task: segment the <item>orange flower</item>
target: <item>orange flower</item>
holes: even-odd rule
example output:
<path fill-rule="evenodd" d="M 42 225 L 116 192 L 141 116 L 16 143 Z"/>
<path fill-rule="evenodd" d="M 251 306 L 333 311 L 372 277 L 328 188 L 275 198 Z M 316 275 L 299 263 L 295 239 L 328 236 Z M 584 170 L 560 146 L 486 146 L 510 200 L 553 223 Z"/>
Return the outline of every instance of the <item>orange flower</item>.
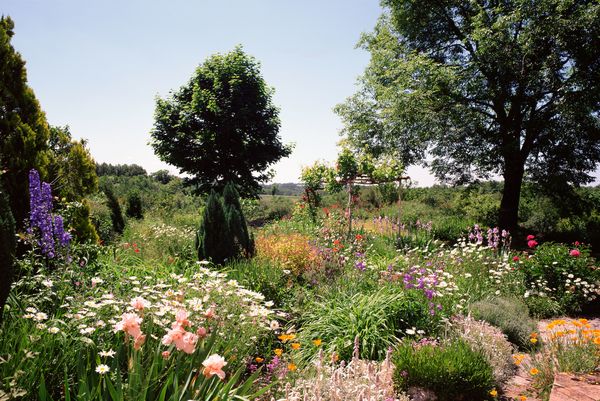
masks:
<path fill-rule="evenodd" d="M 279 358 L 282 355 L 283 351 L 281 348 L 276 348 L 274 351 L 274 352 Z"/>
<path fill-rule="evenodd" d="M 255 360 L 257 363 L 261 363 L 265 360 L 264 359 L 260 357 L 256 357 Z"/>
<path fill-rule="evenodd" d="M 522 395 L 520 396 L 519 397 L 519 401 L 526 401 L 527 399 L 527 397 Z"/>
<path fill-rule="evenodd" d="M 289 371 L 295 371 L 297 368 L 297 366 L 293 363 L 289 363 L 287 367 Z"/>
<path fill-rule="evenodd" d="M 316 339 L 312 341 L 314 345 L 318 347 L 319 346 L 322 344 L 322 340 L 320 339 Z"/>
<path fill-rule="evenodd" d="M 299 344 L 301 343 L 292 343 L 291 345 L 292 349 L 297 350 L 299 349 L 301 345 Z"/>
<path fill-rule="evenodd" d="M 277 337 L 283 342 L 287 342 L 287 341 L 295 339 L 296 335 L 294 334 L 281 334 L 281 335 Z"/>
<path fill-rule="evenodd" d="M 498 393 L 496 389 L 492 389 L 489 393 L 491 396 L 495 398 L 496 396 L 497 398 Z"/>
<path fill-rule="evenodd" d="M 600 337 L 594 337 L 593 341 L 595 343 L 593 344 L 600 345 Z"/>
<path fill-rule="evenodd" d="M 539 372 L 539 370 L 535 368 L 532 368 L 529 373 L 533 376 L 533 375 L 537 375 Z"/>

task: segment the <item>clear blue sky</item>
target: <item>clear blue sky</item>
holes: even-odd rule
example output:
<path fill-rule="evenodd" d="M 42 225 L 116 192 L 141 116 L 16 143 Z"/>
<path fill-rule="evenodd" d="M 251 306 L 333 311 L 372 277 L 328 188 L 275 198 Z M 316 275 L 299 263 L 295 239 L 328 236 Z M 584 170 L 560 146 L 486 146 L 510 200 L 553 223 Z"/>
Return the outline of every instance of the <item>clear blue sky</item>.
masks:
<path fill-rule="evenodd" d="M 93 156 L 99 162 L 140 164 L 151 172 L 165 167 L 174 172 L 178 171 L 160 162 L 148 144 L 156 96 L 162 96 L 186 83 L 197 65 L 212 53 L 229 51 L 239 44 L 262 63 L 262 75 L 268 84 L 275 88 L 274 102 L 281 110 L 281 135 L 284 142 L 294 142 L 296 146 L 292 156 L 276 165 L 275 182 L 297 182 L 301 166 L 310 164 L 318 159 L 331 160 L 335 159 L 341 121 L 331 108 L 355 92 L 355 81 L 368 63 L 369 53 L 355 47 L 361 33 L 372 30 L 381 11 L 378 0 L 256 0 L 252 1 L 156 0 L 1 0 L 0 14 L 9 15 L 16 21 L 13 44 L 26 61 L 29 83 L 38 97 L 50 123 L 54 125 L 69 125 L 74 136 L 86 138 Z M 422 185 L 431 185 L 433 178 L 421 169 L 413 168 L 408 173 Z"/>

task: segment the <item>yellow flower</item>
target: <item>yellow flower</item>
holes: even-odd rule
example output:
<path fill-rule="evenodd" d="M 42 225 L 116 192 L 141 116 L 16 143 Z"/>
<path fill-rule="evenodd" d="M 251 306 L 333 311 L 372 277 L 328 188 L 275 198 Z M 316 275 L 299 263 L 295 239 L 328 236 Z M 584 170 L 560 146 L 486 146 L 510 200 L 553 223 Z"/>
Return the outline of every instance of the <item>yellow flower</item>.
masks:
<path fill-rule="evenodd" d="M 318 347 L 319 346 L 322 344 L 322 340 L 320 339 L 316 339 L 312 341 L 314 345 Z"/>
<path fill-rule="evenodd" d="M 537 338 L 532 338 L 531 337 L 530 342 L 533 344 L 537 343 L 538 339 L 537 341 Z"/>
<path fill-rule="evenodd" d="M 261 363 L 265 360 L 264 359 L 260 357 L 256 357 L 255 360 L 257 363 Z"/>
<path fill-rule="evenodd" d="M 497 389 L 492 389 L 489 393 L 491 396 L 495 398 L 496 396 L 497 398 L 498 392 L 495 390 Z"/>
<path fill-rule="evenodd" d="M 291 345 L 292 349 L 297 350 L 300 348 L 300 343 L 292 343 Z"/>
<path fill-rule="evenodd" d="M 297 366 L 293 363 L 289 363 L 287 367 L 289 371 L 295 371 L 297 368 Z"/>
<path fill-rule="evenodd" d="M 281 348 L 276 348 L 274 351 L 274 352 L 279 358 L 282 355 L 283 351 Z"/>
<path fill-rule="evenodd" d="M 539 372 L 539 370 L 535 368 L 532 368 L 529 373 L 532 375 L 537 375 Z"/>

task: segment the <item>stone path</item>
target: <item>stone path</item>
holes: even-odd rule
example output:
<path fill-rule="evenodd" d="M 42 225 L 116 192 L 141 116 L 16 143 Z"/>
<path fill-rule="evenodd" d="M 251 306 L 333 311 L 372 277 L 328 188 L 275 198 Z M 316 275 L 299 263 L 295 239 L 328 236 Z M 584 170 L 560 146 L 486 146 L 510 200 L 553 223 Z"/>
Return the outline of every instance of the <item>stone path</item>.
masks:
<path fill-rule="evenodd" d="M 552 391 L 550 397 L 550 401 L 596 401 L 600 400 L 600 385 L 592 383 L 598 383 L 598 377 L 591 376 L 587 375 L 577 376 L 565 373 L 560 373 L 556 375 Z"/>
<path fill-rule="evenodd" d="M 576 375 L 565 373 L 560 373 L 556 375 L 552 390 L 550 397 L 550 401 L 600 401 L 600 376 L 588 375 Z M 514 399 L 518 400 L 519 396 L 527 394 L 531 392 L 531 376 L 527 370 L 530 365 L 531 359 L 529 355 L 526 355 L 518 369 L 515 376 L 507 383 L 505 391 L 505 399 L 510 400 Z M 547 328 L 548 323 L 555 319 L 543 320 L 538 322 L 538 333 L 542 341 L 548 340 L 550 332 Z M 600 318 L 588 318 L 588 322 L 592 329 L 600 329 Z M 538 399 L 527 396 L 527 401 L 541 401 Z M 574 319 L 568 318 L 563 318 L 568 321 Z"/>

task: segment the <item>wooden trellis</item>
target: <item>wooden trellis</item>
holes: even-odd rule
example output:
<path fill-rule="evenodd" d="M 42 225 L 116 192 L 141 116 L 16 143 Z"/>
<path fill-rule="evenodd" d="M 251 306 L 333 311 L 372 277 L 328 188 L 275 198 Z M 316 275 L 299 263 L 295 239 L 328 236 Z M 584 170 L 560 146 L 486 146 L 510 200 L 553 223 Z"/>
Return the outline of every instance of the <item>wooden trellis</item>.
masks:
<path fill-rule="evenodd" d="M 373 178 L 366 175 L 360 175 L 351 180 L 347 181 L 345 184 L 348 194 L 348 203 L 347 207 L 348 213 L 348 235 L 350 236 L 352 232 L 352 189 L 354 185 L 365 186 L 371 186 L 388 183 L 396 183 L 398 186 L 398 235 L 401 235 L 401 204 L 402 200 L 401 195 L 402 182 L 405 181 L 411 182 L 411 178 L 408 176 L 401 176 L 393 179 L 379 180 L 374 180 Z"/>

